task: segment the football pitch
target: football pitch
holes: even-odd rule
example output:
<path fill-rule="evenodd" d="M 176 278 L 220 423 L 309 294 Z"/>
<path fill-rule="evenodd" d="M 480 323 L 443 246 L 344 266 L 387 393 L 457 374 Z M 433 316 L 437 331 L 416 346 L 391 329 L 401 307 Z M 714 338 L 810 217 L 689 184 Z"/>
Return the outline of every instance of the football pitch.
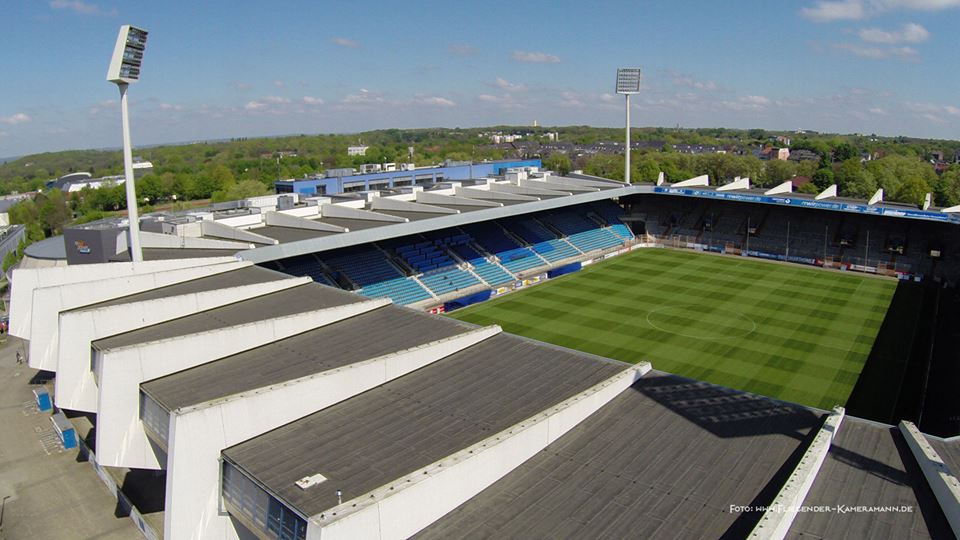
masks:
<path fill-rule="evenodd" d="M 640 249 L 537 286 L 451 313 L 452 317 L 480 325 L 500 324 L 506 331 L 547 342 L 632 363 L 648 361 L 659 370 L 780 399 L 826 409 L 845 404 L 869 355 L 897 284 L 893 280 L 742 258 L 662 249 Z"/>

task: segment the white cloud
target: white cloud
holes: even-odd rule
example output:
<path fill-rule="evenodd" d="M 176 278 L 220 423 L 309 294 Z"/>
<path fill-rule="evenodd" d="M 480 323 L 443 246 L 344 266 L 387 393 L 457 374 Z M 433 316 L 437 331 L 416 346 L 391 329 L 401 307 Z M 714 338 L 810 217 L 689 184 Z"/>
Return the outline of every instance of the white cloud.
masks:
<path fill-rule="evenodd" d="M 812 6 L 801 9 L 801 15 L 816 22 L 830 22 L 844 20 L 861 20 L 894 10 L 931 12 L 960 7 L 960 0 L 816 0 Z"/>
<path fill-rule="evenodd" d="M 739 96 L 736 100 L 730 101 L 722 101 L 718 102 L 719 108 L 741 112 L 748 111 L 760 111 L 765 110 L 773 103 L 767 96 L 754 95 Z M 680 100 L 673 100 L 678 103 Z"/>
<path fill-rule="evenodd" d="M 700 90 L 713 91 L 717 89 L 717 84 L 713 81 L 702 81 L 694 79 L 692 76 L 677 72 L 668 71 L 668 75 L 670 76 L 672 83 L 676 86 L 694 88 Z"/>
<path fill-rule="evenodd" d="M 848 43 L 836 43 L 830 45 L 834 49 L 839 50 L 862 58 L 881 59 L 895 58 L 907 61 L 917 61 L 919 57 L 918 51 L 912 47 L 904 46 L 870 46 Z"/>
<path fill-rule="evenodd" d="M 815 2 L 814 6 L 802 8 L 801 12 L 804 17 L 819 22 L 827 22 L 839 20 L 859 20 L 865 17 L 864 8 L 860 0 L 839 0 L 835 1 L 830 0 Z"/>
<path fill-rule="evenodd" d="M 347 104 L 367 104 L 380 103 L 384 101 L 383 97 L 378 93 L 369 91 L 365 88 L 361 88 L 358 93 L 345 96 L 342 100 L 342 103 Z"/>
<path fill-rule="evenodd" d="M 341 37 L 336 37 L 331 40 L 334 44 L 342 47 L 356 49 L 360 48 L 360 44 L 353 40 L 347 38 Z"/>
<path fill-rule="evenodd" d="M 867 111 L 875 115 L 886 116 L 890 114 L 884 109 L 879 107 L 873 107 L 875 108 L 871 108 Z"/>
<path fill-rule="evenodd" d="M 241 91 L 247 90 L 251 88 L 251 84 L 244 82 L 234 82 L 233 85 L 234 88 Z"/>
<path fill-rule="evenodd" d="M 4 131 L 0 131 L 0 138 L 2 138 L 9 137 L 9 133 L 8 133 Z"/>
<path fill-rule="evenodd" d="M 159 105 L 160 110 L 173 111 L 181 111 L 185 109 L 182 106 L 174 104 L 167 103 L 162 101 Z"/>
<path fill-rule="evenodd" d="M 52 0 L 48 3 L 52 9 L 59 10 L 68 10 L 79 14 L 90 15 L 102 15 L 115 16 L 118 14 L 116 8 L 109 11 L 103 11 L 98 5 L 86 3 L 80 0 Z"/>
<path fill-rule="evenodd" d="M 900 30 L 887 31 L 876 28 L 868 28 L 862 29 L 857 33 L 861 39 L 866 42 L 884 44 L 915 43 L 925 42 L 930 37 L 930 33 L 921 25 L 914 23 L 907 23 Z"/>
<path fill-rule="evenodd" d="M 281 80 L 274 80 L 273 82 L 274 86 L 278 88 L 282 88 L 286 86 L 286 85 L 285 81 Z"/>
<path fill-rule="evenodd" d="M 267 106 L 265 103 L 257 101 L 249 101 L 243 108 L 249 111 L 257 111 L 265 109 Z"/>
<path fill-rule="evenodd" d="M 321 98 L 310 96 L 304 96 L 301 100 L 304 104 L 309 105 L 322 105 L 326 102 Z"/>
<path fill-rule="evenodd" d="M 558 63 L 561 61 L 558 56 L 541 52 L 518 51 L 513 51 L 512 58 L 516 61 L 526 63 Z"/>
<path fill-rule="evenodd" d="M 456 103 L 446 98 L 435 96 L 418 95 L 413 98 L 414 104 L 436 107 L 446 108 L 455 107 Z"/>
<path fill-rule="evenodd" d="M 448 52 L 456 56 L 471 56 L 477 53 L 477 49 L 473 46 L 468 44 L 453 44 L 448 47 Z"/>
<path fill-rule="evenodd" d="M 7 117 L 0 117 L 0 123 L 11 125 L 15 125 L 31 121 L 31 117 L 24 113 L 20 112 Z"/>
<path fill-rule="evenodd" d="M 497 77 L 494 83 L 495 86 L 505 91 L 510 92 L 526 91 L 527 89 L 526 85 L 520 84 L 512 83 L 500 77 Z"/>
<path fill-rule="evenodd" d="M 938 122 L 946 122 L 945 116 L 949 116 L 960 117 L 960 107 L 926 102 L 905 102 L 904 106 L 906 110 L 926 119 Z"/>
<path fill-rule="evenodd" d="M 263 102 L 271 104 L 290 104 L 290 99 L 278 96 L 267 96 L 263 98 Z"/>

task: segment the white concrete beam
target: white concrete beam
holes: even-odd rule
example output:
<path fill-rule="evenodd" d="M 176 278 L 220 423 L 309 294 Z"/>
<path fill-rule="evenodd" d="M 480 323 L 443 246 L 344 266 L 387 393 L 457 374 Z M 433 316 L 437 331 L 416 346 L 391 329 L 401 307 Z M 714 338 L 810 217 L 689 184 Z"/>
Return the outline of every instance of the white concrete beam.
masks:
<path fill-rule="evenodd" d="M 483 189 L 456 187 L 454 192 L 458 196 L 474 199 L 481 199 L 505 201 L 536 201 L 541 199 L 539 197 L 510 193 L 501 192 L 488 189 Z"/>
<path fill-rule="evenodd" d="M 202 235 L 254 243 L 259 244 L 273 245 L 279 243 L 278 240 L 254 233 L 247 230 L 240 229 L 212 220 L 204 220 L 200 222 Z"/>
<path fill-rule="evenodd" d="M 58 372 L 55 381 L 55 402 L 57 406 L 70 410 L 93 412 L 97 411 L 97 389 L 91 368 L 91 342 L 103 338 L 229 304 L 308 283 L 312 280 L 306 276 L 156 299 L 104 307 L 72 311 L 60 314 L 59 331 Z"/>
<path fill-rule="evenodd" d="M 837 197 L 837 184 L 832 184 L 832 185 L 823 190 L 822 192 L 815 196 L 815 200 L 820 200 L 828 198 L 833 198 Z"/>
<path fill-rule="evenodd" d="M 273 226 L 338 233 L 349 232 L 347 228 L 308 219 L 278 212 L 269 212 L 264 215 L 264 223 L 268 226 Z M 256 228 L 251 231 L 256 233 Z"/>
<path fill-rule="evenodd" d="M 386 214 L 355 208 L 350 208 L 342 205 L 334 204 L 326 204 L 320 206 L 320 216 L 325 217 L 363 220 L 394 223 L 400 223 L 409 221 L 408 219 Z"/>
<path fill-rule="evenodd" d="M 788 180 L 765 191 L 764 194 L 766 195 L 770 195 L 786 193 L 792 193 L 793 189 L 793 185 L 792 181 Z"/>
<path fill-rule="evenodd" d="M 726 191 L 739 190 L 750 189 L 750 182 L 749 178 L 743 178 L 737 177 L 734 181 L 729 183 L 722 186 L 717 187 L 717 191 Z"/>
<path fill-rule="evenodd" d="M 58 371 L 57 356 L 59 348 L 59 313 L 125 296 L 252 266 L 248 263 L 234 260 L 232 262 L 206 266 L 202 266 L 99 280 L 94 283 L 89 282 L 69 283 L 61 285 L 34 289 L 33 294 L 31 314 L 31 337 L 29 341 L 28 356 L 30 367 L 48 371 Z"/>
<path fill-rule="evenodd" d="M 408 212 L 416 212 L 445 214 L 459 214 L 459 210 L 442 207 L 427 205 L 405 200 L 400 200 L 393 197 L 379 197 L 373 199 L 371 203 L 371 209 L 375 211 L 380 210 L 390 210 Z"/>
<path fill-rule="evenodd" d="M 709 179 L 708 175 L 702 175 L 690 179 L 671 184 L 671 187 L 686 187 L 705 186 L 709 186 Z"/>
<path fill-rule="evenodd" d="M 237 260 L 232 257 L 226 257 L 147 261 L 140 263 L 110 263 L 27 269 L 19 268 L 13 270 L 11 278 L 10 334 L 23 339 L 31 339 L 31 321 L 33 293 L 35 289 L 111 278 L 128 276 L 228 263 Z"/>
<path fill-rule="evenodd" d="M 800 462 L 788 478 L 783 487 L 766 511 L 752 532 L 750 538 L 777 540 L 785 538 L 791 527 L 795 518 L 816 478 L 829 452 L 830 447 L 843 419 L 845 412 L 842 407 L 835 407 L 833 411 L 827 418 L 802 457 Z"/>
<path fill-rule="evenodd" d="M 441 195 L 436 193 L 423 191 L 416 194 L 416 202 L 426 204 L 442 206 L 446 204 L 457 206 L 499 207 L 504 205 L 502 203 L 473 199 L 451 195 Z"/>
<path fill-rule="evenodd" d="M 141 383 L 274 342 L 391 304 L 390 299 L 374 299 L 335 307 L 316 310 L 167 339 L 100 351 L 95 351 L 95 378 L 98 390 L 96 444 L 98 464 L 108 466 L 150 469 L 165 468 L 153 451 L 138 415 L 139 407 L 139 387 Z"/>
<path fill-rule="evenodd" d="M 929 192 L 925 195 L 922 207 L 923 210 L 928 210 L 932 205 L 932 193 Z"/>
<path fill-rule="evenodd" d="M 901 421 L 899 427 L 928 484 L 933 492 L 955 536 L 960 538 L 960 483 L 955 475 L 957 471 L 951 471 L 950 469 L 924 436 L 912 422 Z"/>
<path fill-rule="evenodd" d="M 665 175 L 662 171 L 658 173 L 658 177 L 656 181 L 656 185 L 659 186 L 663 185 L 665 181 Z"/>
<path fill-rule="evenodd" d="M 540 197 L 545 196 L 556 197 L 573 195 L 568 191 L 559 191 L 529 186 L 521 186 L 509 183 L 494 183 L 489 185 L 490 190 L 495 191 Z"/>
<path fill-rule="evenodd" d="M 241 242 L 195 237 L 181 236 L 170 234 L 165 234 L 145 231 L 141 231 L 141 239 L 142 247 L 147 248 L 180 248 L 203 249 L 233 249 L 238 250 L 251 249 L 256 246 L 248 242 Z"/>
<path fill-rule="evenodd" d="M 521 179 L 517 181 L 521 187 L 530 187 L 539 188 L 556 191 L 564 191 L 573 193 L 596 192 L 601 191 L 597 187 L 569 182 L 562 182 L 563 178 L 559 177 L 549 177 L 545 180 L 535 179 Z"/>
<path fill-rule="evenodd" d="M 548 446 L 617 396 L 650 370 L 650 363 L 642 363 L 625 370 L 565 401 L 452 455 L 370 492 L 360 495 L 311 518 L 308 522 L 307 539 L 336 540 L 358 538 L 394 539 L 408 538 L 476 495 Z"/>
<path fill-rule="evenodd" d="M 495 335 L 501 331 L 500 326 L 489 326 L 333 370 L 223 399 L 172 412 L 170 422 L 164 532 L 166 538 L 178 539 L 237 538 L 230 517 L 218 512 L 220 492 L 220 452 L 226 448 L 318 411 L 439 360 Z"/>
<path fill-rule="evenodd" d="M 879 188 L 874 194 L 868 201 L 868 205 L 872 205 L 883 202 L 884 192 L 882 188 Z"/>

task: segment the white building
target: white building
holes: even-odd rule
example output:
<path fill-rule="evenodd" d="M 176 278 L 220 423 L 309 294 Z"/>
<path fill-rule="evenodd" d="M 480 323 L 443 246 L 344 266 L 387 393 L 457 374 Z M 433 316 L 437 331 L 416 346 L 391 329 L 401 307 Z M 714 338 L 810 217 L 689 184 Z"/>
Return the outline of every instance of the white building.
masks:
<path fill-rule="evenodd" d="M 367 151 L 369 147 L 364 145 L 358 145 L 356 146 L 348 146 L 348 156 L 365 156 Z"/>

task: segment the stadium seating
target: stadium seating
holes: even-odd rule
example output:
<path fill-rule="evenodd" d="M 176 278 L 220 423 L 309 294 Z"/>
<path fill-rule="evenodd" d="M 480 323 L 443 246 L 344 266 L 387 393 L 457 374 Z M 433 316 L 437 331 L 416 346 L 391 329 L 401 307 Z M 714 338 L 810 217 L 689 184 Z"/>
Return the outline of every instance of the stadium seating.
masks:
<path fill-rule="evenodd" d="M 555 262 L 580 255 L 580 252 L 569 243 L 559 239 L 535 219 L 531 218 L 504 221 L 503 226 L 531 245 L 531 249 L 549 262 Z"/>
<path fill-rule="evenodd" d="M 330 268 L 342 272 L 361 288 L 361 294 L 371 297 L 389 297 L 399 304 L 408 304 L 431 298 L 430 294 L 415 281 L 402 275 L 387 259 L 383 252 L 372 246 L 363 246 L 358 248 L 351 248 L 323 255 L 323 259 Z"/>
<path fill-rule="evenodd" d="M 284 260 L 283 272 L 296 276 L 309 276 L 316 282 L 330 286 L 337 286 L 334 282 L 325 272 L 323 266 L 314 255 L 310 254 L 295 257 Z"/>
<path fill-rule="evenodd" d="M 487 283 L 492 286 L 496 286 L 513 281 L 513 277 L 501 267 L 490 262 L 473 248 L 467 244 L 452 246 L 453 251 L 463 260 L 473 266 L 474 272 Z"/>
<path fill-rule="evenodd" d="M 597 213 L 608 225 L 611 230 L 617 235 L 625 239 L 633 239 L 634 236 L 631 230 L 620 219 L 624 212 L 622 208 L 611 200 L 605 200 L 594 204 L 593 208 Z"/>
<path fill-rule="evenodd" d="M 431 290 L 438 296 L 457 291 L 481 284 L 474 276 L 458 268 L 455 267 L 451 269 L 426 274 L 420 277 L 421 282 Z"/>
<path fill-rule="evenodd" d="M 500 226 L 492 221 L 468 225 L 463 227 L 464 231 L 470 234 L 486 251 L 495 254 L 503 267 L 515 274 L 544 265 L 544 260 L 537 256 L 531 249 L 521 246 L 508 236 Z"/>
<path fill-rule="evenodd" d="M 568 240 L 576 247 L 585 253 L 594 250 L 612 248 L 622 244 L 623 240 L 609 230 L 601 228 L 593 221 L 581 214 L 565 210 L 541 214 L 540 219 L 550 224 L 566 235 Z"/>

